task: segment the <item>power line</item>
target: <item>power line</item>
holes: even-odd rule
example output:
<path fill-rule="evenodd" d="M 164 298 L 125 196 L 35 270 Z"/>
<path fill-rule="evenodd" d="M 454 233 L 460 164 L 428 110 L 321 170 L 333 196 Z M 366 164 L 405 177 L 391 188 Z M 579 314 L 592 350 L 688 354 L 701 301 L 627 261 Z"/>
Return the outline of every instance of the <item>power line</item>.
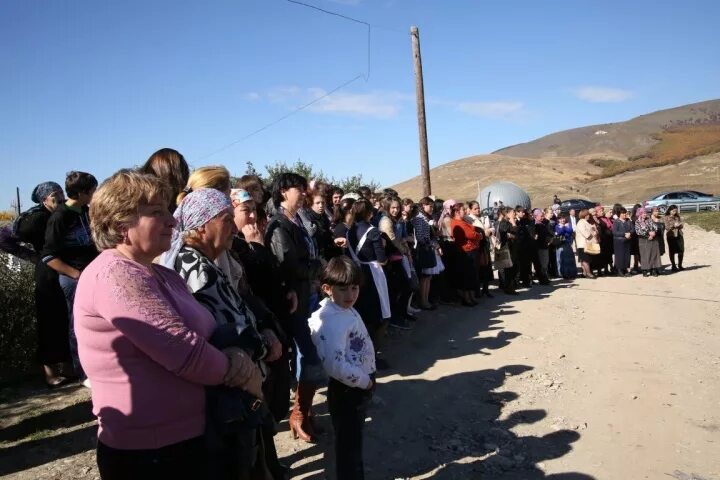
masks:
<path fill-rule="evenodd" d="M 368 82 L 370 77 L 371 69 L 371 30 L 374 28 L 386 30 L 407 35 L 407 33 L 393 28 L 372 24 L 368 22 L 335 12 L 330 11 L 319 7 L 296 0 L 287 0 L 288 2 L 316 10 L 329 15 L 336 16 L 357 23 L 367 26 L 367 65 L 365 74 L 360 74 L 334 88 L 323 95 L 299 107 L 271 122 L 224 146 L 204 156 L 199 158 L 199 160 L 204 160 L 226 150 L 239 143 L 275 125 L 322 100 L 343 88 L 360 79 Z"/>
<path fill-rule="evenodd" d="M 198 159 L 200 160 L 204 160 L 221 152 L 226 150 L 239 143 L 275 125 L 322 100 L 350 84 L 360 79 L 364 78 L 364 75 L 360 74 L 347 81 L 321 96 L 297 108 L 277 119 L 246 135 L 216 150 L 209 154 Z"/>
<path fill-rule="evenodd" d="M 321 12 L 327 14 L 335 16 L 354 22 L 365 25 L 367 28 L 367 65 L 365 78 L 365 82 L 369 82 L 371 63 L 370 59 L 371 51 L 371 24 L 362 20 L 357 19 L 338 13 L 334 12 L 309 4 L 294 0 L 287 0 L 288 2 L 307 7 Z"/>
<path fill-rule="evenodd" d="M 352 21 L 370 26 L 372 28 L 385 30 L 397 33 L 404 35 L 408 35 L 408 31 L 403 31 L 399 29 L 394 28 L 372 23 L 342 14 L 324 9 L 311 4 L 309 4 L 295 0 L 287 0 L 289 2 L 308 7 L 322 12 L 328 14 L 341 17 L 346 19 Z"/>

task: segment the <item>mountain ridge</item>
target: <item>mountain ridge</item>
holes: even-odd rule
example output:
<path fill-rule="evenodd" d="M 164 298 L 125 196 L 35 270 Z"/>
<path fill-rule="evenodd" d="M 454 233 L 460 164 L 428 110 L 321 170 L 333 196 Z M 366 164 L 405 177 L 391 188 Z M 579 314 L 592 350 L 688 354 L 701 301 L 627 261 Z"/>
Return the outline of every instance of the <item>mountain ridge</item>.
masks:
<path fill-rule="evenodd" d="M 710 100 L 644 114 L 623 122 L 592 125 L 553 133 L 529 142 L 503 148 L 490 154 L 476 155 L 455 160 L 431 169 L 431 180 L 434 194 L 441 198 L 474 199 L 481 188 L 495 181 L 509 180 L 524 188 L 537 205 L 549 204 L 554 193 L 563 198 L 586 198 L 607 203 L 633 203 L 644 200 L 663 191 L 691 189 L 720 194 L 720 100 Z M 392 186 L 399 194 L 418 200 L 422 191 L 420 175 Z"/>
<path fill-rule="evenodd" d="M 625 121 L 591 125 L 558 131 L 530 141 L 508 146 L 491 153 L 516 157 L 541 158 L 552 156 L 562 156 L 599 155 L 614 158 L 626 159 L 646 153 L 657 141 L 653 136 L 666 129 L 674 126 L 713 123 L 720 123 L 720 98 L 656 111 L 638 116 Z"/>

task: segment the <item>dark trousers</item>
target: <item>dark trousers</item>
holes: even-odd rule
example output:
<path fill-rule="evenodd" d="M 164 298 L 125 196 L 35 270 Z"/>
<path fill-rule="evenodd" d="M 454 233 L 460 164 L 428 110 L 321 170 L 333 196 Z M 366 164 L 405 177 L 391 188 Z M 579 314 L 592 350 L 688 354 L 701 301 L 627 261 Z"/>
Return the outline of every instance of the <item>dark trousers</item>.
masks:
<path fill-rule="evenodd" d="M 65 297 L 67 305 L 67 309 L 69 320 L 69 345 L 70 353 L 75 373 L 82 379 L 86 378 L 79 359 L 78 350 L 78 344 L 74 329 L 74 320 L 73 307 L 76 288 L 79 281 L 61 274 L 59 276 L 59 283 Z"/>
<path fill-rule="evenodd" d="M 207 478 L 207 456 L 204 437 L 198 437 L 157 449 L 139 450 L 123 450 L 110 447 L 98 441 L 97 450 L 97 462 L 101 480 L 155 480 L 163 479 L 184 480 L 198 480 Z"/>
<path fill-rule="evenodd" d="M 363 453 L 363 431 L 367 408 L 372 395 L 371 391 L 349 387 L 334 379 L 330 379 L 328 387 L 328 404 L 335 435 L 336 473 L 337 480 L 364 480 Z"/>
<path fill-rule="evenodd" d="M 401 320 L 406 316 L 408 301 L 412 292 L 408 276 L 402 265 L 402 261 L 390 261 L 385 267 L 385 271 L 388 288 L 388 294 L 390 298 L 390 303 L 392 318 L 396 320 Z"/>
<path fill-rule="evenodd" d="M 514 266 L 517 268 L 515 273 L 520 283 L 524 285 L 528 285 L 532 284 L 532 274 L 533 252 L 531 246 L 521 246 L 517 256 L 517 264 L 513 259 Z"/>

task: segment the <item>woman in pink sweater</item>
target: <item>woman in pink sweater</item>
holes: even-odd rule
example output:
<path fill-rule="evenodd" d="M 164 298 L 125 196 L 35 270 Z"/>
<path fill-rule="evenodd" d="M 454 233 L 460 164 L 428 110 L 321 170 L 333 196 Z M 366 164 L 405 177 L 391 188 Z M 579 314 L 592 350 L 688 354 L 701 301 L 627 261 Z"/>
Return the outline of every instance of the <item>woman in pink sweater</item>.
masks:
<path fill-rule="evenodd" d="M 156 478 L 191 479 L 204 478 L 206 453 L 202 436 L 205 428 L 205 385 L 243 386 L 255 374 L 253 361 L 239 349 L 217 350 L 206 341 L 216 324 L 211 314 L 191 296 L 184 281 L 173 271 L 152 263 L 153 259 L 169 248 L 175 222 L 168 209 L 169 188 L 156 177 L 122 169 L 101 185 L 90 206 L 91 228 L 96 245 L 102 252 L 82 273 L 75 298 L 76 330 L 81 362 L 92 384 L 93 412 L 98 418 L 97 462 L 102 479 Z"/>

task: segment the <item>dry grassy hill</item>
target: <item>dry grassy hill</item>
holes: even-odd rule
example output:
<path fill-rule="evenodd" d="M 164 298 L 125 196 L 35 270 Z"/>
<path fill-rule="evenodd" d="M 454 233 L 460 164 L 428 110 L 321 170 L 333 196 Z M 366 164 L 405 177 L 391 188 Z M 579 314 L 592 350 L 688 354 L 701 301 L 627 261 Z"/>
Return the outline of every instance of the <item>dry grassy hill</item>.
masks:
<path fill-rule="evenodd" d="M 587 198 L 606 203 L 632 203 L 644 200 L 663 191 L 691 189 L 720 194 L 720 100 L 713 100 L 656 112 L 619 123 L 586 127 L 555 133 L 531 142 L 502 149 L 492 154 L 469 157 L 442 165 L 431 170 L 432 192 L 441 198 L 474 199 L 481 188 L 497 180 L 510 180 L 524 188 L 530 195 L 534 204 L 548 204 L 556 193 L 562 198 Z M 420 177 L 415 177 L 392 187 L 403 195 L 418 198 L 421 194 Z"/>
<path fill-rule="evenodd" d="M 441 198 L 453 198 L 466 201 L 476 197 L 480 188 L 499 180 L 509 180 L 524 188 L 529 194 L 534 204 L 539 205 L 549 204 L 556 193 L 562 198 L 586 198 L 605 203 L 632 203 L 644 200 L 661 191 L 690 189 L 720 194 L 720 152 L 683 161 L 679 164 L 644 169 L 588 182 L 592 175 L 600 173 L 602 169 L 591 163 L 593 159 L 588 157 L 522 158 L 490 154 L 465 158 L 431 169 L 432 193 Z M 393 186 L 403 197 L 420 198 L 422 191 L 420 177 L 418 176 Z"/>
<path fill-rule="evenodd" d="M 659 142 L 657 135 L 664 130 L 674 127 L 705 124 L 720 123 L 720 100 L 712 100 L 654 112 L 623 122 L 594 125 L 554 133 L 529 142 L 507 147 L 492 153 L 516 157 L 538 158 L 559 156 L 570 157 L 585 155 L 596 155 L 624 159 L 645 154 L 651 147 Z"/>

